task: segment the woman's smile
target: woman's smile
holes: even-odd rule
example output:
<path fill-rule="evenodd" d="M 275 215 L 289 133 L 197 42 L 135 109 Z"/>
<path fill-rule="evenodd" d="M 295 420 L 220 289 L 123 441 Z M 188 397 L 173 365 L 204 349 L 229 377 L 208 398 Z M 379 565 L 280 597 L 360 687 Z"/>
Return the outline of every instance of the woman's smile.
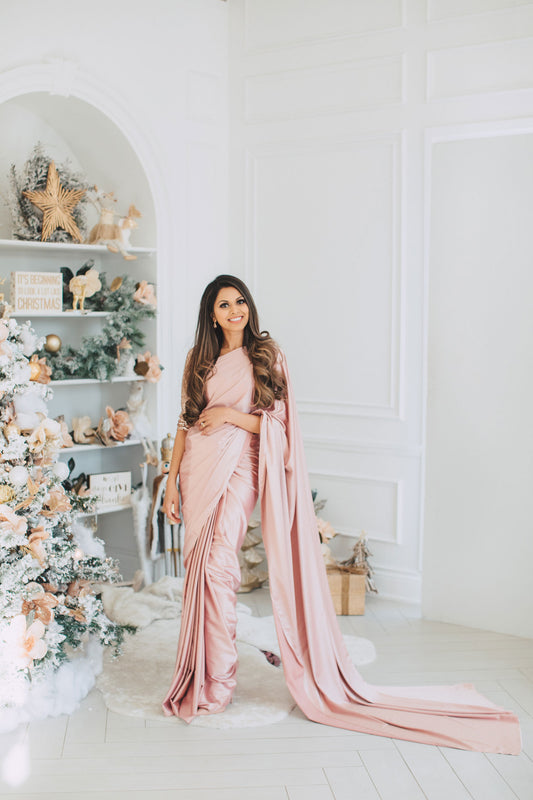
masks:
<path fill-rule="evenodd" d="M 245 328 L 249 320 L 249 309 L 244 297 L 233 287 L 224 287 L 219 292 L 215 301 L 212 316 L 213 322 L 219 325 L 225 337 L 234 335 L 233 332 L 241 338 Z M 225 345 L 233 347 L 240 342 L 230 341 L 226 338 Z"/>

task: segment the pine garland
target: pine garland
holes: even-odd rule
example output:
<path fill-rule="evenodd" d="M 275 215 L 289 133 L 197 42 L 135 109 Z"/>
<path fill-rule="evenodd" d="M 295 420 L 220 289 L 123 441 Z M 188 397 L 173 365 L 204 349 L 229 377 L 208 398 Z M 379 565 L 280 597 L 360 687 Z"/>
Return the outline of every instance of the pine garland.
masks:
<path fill-rule="evenodd" d="M 78 349 L 68 345 L 55 353 L 49 353 L 43 349 L 38 352 L 39 357 L 45 356 L 52 371 L 52 380 L 58 380 L 80 378 L 96 378 L 100 380 L 108 380 L 118 372 L 117 347 L 126 338 L 133 347 L 140 349 L 144 348 L 145 336 L 139 327 L 141 320 L 155 317 L 156 311 L 153 306 L 138 302 L 134 298 L 136 284 L 130 276 L 123 276 L 120 286 L 112 291 L 108 284 L 106 274 L 102 272 L 99 276 L 101 283 L 101 289 L 85 301 L 86 310 L 112 312 L 103 326 L 100 333 L 96 335 L 83 337 Z M 93 266 L 94 262 L 90 259 L 77 274 L 81 274 Z M 69 301 L 68 282 L 63 300 Z M 72 274 L 68 269 L 67 276 Z"/>

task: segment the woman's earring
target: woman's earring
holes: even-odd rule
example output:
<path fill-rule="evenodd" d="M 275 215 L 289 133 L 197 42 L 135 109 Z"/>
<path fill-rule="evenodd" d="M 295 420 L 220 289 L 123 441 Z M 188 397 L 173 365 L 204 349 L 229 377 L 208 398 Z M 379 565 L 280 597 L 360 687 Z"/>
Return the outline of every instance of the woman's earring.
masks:
<path fill-rule="evenodd" d="M 216 320 L 214 320 L 213 325 L 214 329 L 215 328 L 217 327 L 217 323 Z"/>

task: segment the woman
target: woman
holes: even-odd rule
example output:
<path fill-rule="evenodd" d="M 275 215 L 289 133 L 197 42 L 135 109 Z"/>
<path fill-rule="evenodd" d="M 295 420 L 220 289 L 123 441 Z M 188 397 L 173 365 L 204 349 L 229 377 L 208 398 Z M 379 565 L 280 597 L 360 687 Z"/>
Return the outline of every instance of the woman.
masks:
<path fill-rule="evenodd" d="M 185 534 L 184 559 L 186 570 L 182 616 L 175 675 L 163 704 L 164 713 L 191 721 L 195 715 L 222 712 L 232 698 L 237 664 L 235 604 L 240 575 L 237 555 L 247 529 L 248 520 L 260 494 L 262 531 L 269 567 L 269 579 L 274 617 L 285 678 L 296 703 L 311 720 L 356 731 L 426 743 L 490 752 L 520 753 L 520 730 L 516 716 L 494 705 L 468 685 L 415 687 L 376 687 L 365 682 L 351 663 L 335 616 L 321 554 L 302 441 L 286 359 L 268 333 L 260 331 L 255 304 L 245 284 L 234 276 L 220 275 L 207 286 L 202 297 L 194 346 L 187 356 L 182 385 L 182 403 L 163 508 L 172 523 L 180 522 L 177 478 L 179 473 Z"/>

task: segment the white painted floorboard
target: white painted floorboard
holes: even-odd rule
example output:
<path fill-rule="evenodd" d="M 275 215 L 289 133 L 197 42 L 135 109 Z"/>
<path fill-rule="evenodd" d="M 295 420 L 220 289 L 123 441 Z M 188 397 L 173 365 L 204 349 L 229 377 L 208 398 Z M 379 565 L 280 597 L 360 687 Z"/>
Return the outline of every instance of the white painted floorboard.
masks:
<path fill-rule="evenodd" d="M 42 720 L 0 737 L 0 759 L 2 766 L 0 797 L 28 800 L 269 800 L 521 800 L 533 800 L 533 640 L 423 620 L 418 607 L 369 596 L 365 616 L 339 618 L 343 632 L 372 638 L 378 653 L 377 661 L 360 669 L 369 682 L 386 685 L 471 682 L 493 701 L 516 712 L 521 721 L 524 747 L 520 756 L 483 754 L 366 735 L 312 723 L 297 709 L 283 722 L 258 728 L 221 730 L 175 725 L 173 720 L 146 720 L 121 716 L 107 710 L 98 690 L 93 690 L 73 715 Z M 271 613 L 268 591 L 264 589 L 239 597 L 257 614 Z"/>

